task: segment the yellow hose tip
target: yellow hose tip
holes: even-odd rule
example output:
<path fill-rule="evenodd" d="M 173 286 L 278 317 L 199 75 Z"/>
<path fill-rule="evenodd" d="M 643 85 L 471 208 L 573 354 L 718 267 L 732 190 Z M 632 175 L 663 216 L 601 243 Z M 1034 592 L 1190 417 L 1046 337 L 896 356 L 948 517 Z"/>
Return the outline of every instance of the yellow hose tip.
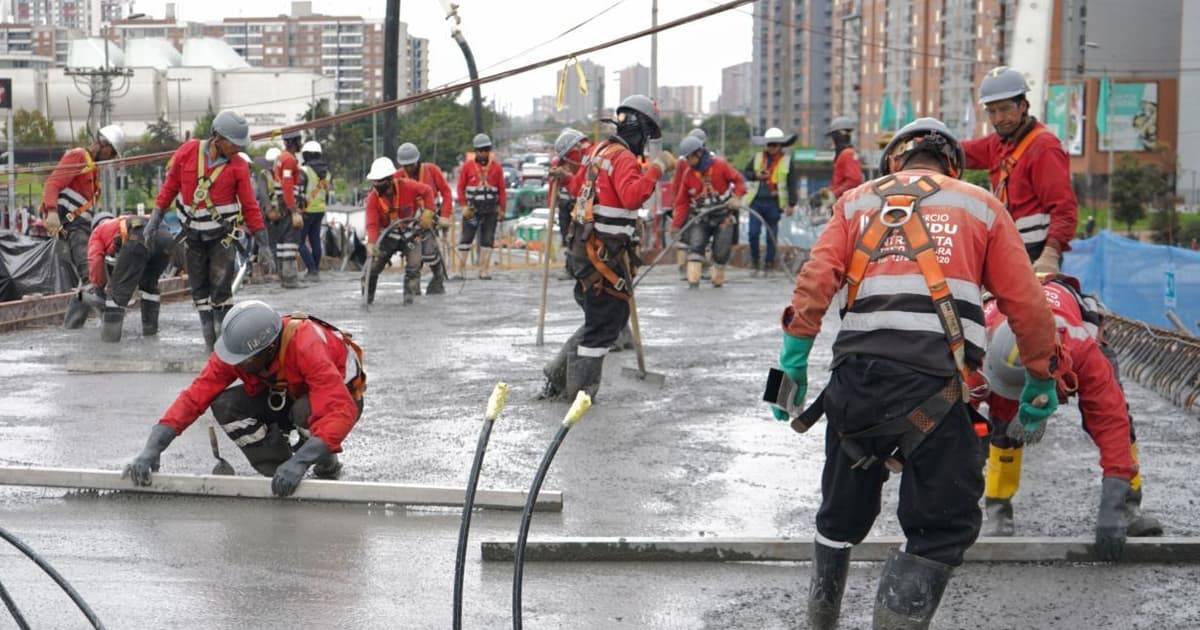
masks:
<path fill-rule="evenodd" d="M 507 383 L 501 382 L 496 384 L 489 398 L 486 415 L 486 420 L 493 421 L 498 418 L 506 402 L 509 391 L 509 387 Z"/>
<path fill-rule="evenodd" d="M 592 401 L 589 395 L 583 391 L 579 391 L 576 398 L 565 416 L 563 420 L 563 425 L 569 427 L 573 427 L 581 418 L 584 414 L 592 405 Z"/>

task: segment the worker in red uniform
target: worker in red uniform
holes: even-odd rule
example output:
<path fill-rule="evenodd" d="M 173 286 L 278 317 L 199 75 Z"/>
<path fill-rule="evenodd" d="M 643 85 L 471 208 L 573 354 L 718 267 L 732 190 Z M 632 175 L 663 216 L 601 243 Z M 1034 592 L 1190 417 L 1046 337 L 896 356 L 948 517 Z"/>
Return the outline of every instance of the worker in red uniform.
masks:
<path fill-rule="evenodd" d="M 498 220 L 503 222 L 506 209 L 506 188 L 503 170 L 498 160 L 493 159 L 491 138 L 481 132 L 473 137 L 474 157 L 463 162 L 457 181 L 458 200 L 462 208 L 462 233 L 458 244 L 459 270 L 465 269 L 468 254 L 478 234 L 479 256 L 479 279 L 491 279 L 488 269 Z"/>
<path fill-rule="evenodd" d="M 833 174 L 830 189 L 836 198 L 848 191 L 862 184 L 864 180 L 862 166 L 852 141 L 852 134 L 855 128 L 853 121 L 849 117 L 839 116 L 832 121 L 827 133 L 834 145 L 835 155 Z"/>
<path fill-rule="evenodd" d="M 1102 347 L 1103 318 L 1094 300 L 1082 297 L 1078 280 L 1072 277 L 1046 274 L 1042 281 L 1046 300 L 1055 317 L 1059 335 L 1070 358 L 1076 380 L 1074 392 L 1060 392 L 1060 399 L 1074 395 L 1077 399 L 1085 430 L 1099 449 L 1102 473 L 1101 496 L 1096 525 L 1096 547 L 1101 558 L 1114 561 L 1120 558 L 1126 536 L 1162 535 L 1162 524 L 1141 512 L 1142 485 L 1135 437 L 1126 399 L 1115 368 Z M 990 439 L 985 488 L 986 536 L 1012 536 L 1015 532 L 1011 500 L 1018 488 L 1021 474 L 1023 445 L 1029 440 L 1007 436 L 1008 425 L 1016 416 L 1024 369 L 1007 319 L 992 300 L 985 303 L 984 311 L 989 335 L 989 343 L 984 372 L 988 384 L 986 401 L 993 428 Z"/>
<path fill-rule="evenodd" d="M 120 156 L 125 141 L 124 132 L 116 124 L 100 128 L 94 141 L 86 148 L 73 148 L 65 152 L 57 165 L 45 182 L 41 207 L 45 227 L 50 237 L 63 239 L 66 245 L 58 250 L 61 257 L 75 273 L 75 294 L 68 304 L 63 326 L 70 329 L 81 328 L 88 317 L 89 308 L 84 304 L 82 288 L 88 277 L 88 244 L 90 228 L 101 192 L 100 182 L 96 162 L 111 160 Z"/>
<path fill-rule="evenodd" d="M 193 139 L 186 142 L 174 153 L 146 230 L 155 233 L 167 208 L 172 207 L 178 194 L 181 198 L 180 221 L 187 246 L 186 270 L 193 301 L 199 315 L 206 348 L 211 353 L 223 319 L 231 307 L 232 290 L 238 233 L 245 227 L 258 243 L 259 259 L 266 273 L 275 273 L 275 259 L 269 255 L 270 249 L 263 217 L 254 195 L 248 164 L 237 155 L 250 141 L 249 128 L 244 116 L 226 109 L 213 119 L 212 136 L 206 140 Z"/>
<path fill-rule="evenodd" d="M 274 204 L 267 211 L 269 233 L 278 265 L 280 281 L 283 288 L 300 288 L 297 263 L 300 257 L 300 246 L 304 225 L 304 212 L 307 200 L 305 178 L 297 157 L 302 147 L 302 133 L 297 130 L 282 134 L 284 149 L 273 162 Z"/>
<path fill-rule="evenodd" d="M 670 227 L 674 222 L 674 204 L 683 178 L 687 171 L 688 162 L 682 151 L 682 139 L 681 141 L 680 155 L 665 194 L 667 201 L 662 212 L 663 223 L 660 229 L 675 248 L 675 256 L 681 279 L 687 279 L 687 259 L 688 245 L 685 235 Z M 706 145 L 707 135 L 702 128 L 694 128 L 684 137 L 692 137 L 700 141 L 702 146 Z M 664 241 L 664 246 L 669 245 Z"/>
<path fill-rule="evenodd" d="M 675 157 L 663 150 L 643 169 L 638 160 L 648 141 L 662 137 L 657 109 L 649 98 L 643 95 L 631 95 L 617 107 L 616 134 L 593 147 L 586 161 L 586 169 L 576 176 L 583 182 L 579 192 L 579 202 L 568 228 L 569 270 L 576 279 L 575 298 L 584 310 L 584 322 L 543 370 L 548 379 L 539 398 L 573 398 L 582 390 L 594 398 L 600 386 L 604 358 L 628 323 L 630 312 L 629 302 L 637 257 L 638 211 L 654 191 L 661 176 L 675 168 Z"/>
<path fill-rule="evenodd" d="M 797 198 L 798 172 L 791 169 L 792 155 L 788 148 L 796 141 L 796 134 L 785 134 L 780 128 L 772 127 L 767 130 L 761 140 L 765 146 L 764 150 L 756 151 L 743 170 L 748 186 L 748 192 L 744 201 L 749 201 L 750 218 L 748 230 L 749 247 L 754 276 L 767 275 L 774 269 L 777 246 L 778 225 L 782 216 L 794 214 Z M 764 225 L 767 231 L 765 257 L 760 265 L 760 239 Z"/>
<path fill-rule="evenodd" d="M 980 100 L 996 133 L 963 142 L 968 168 L 987 169 L 994 193 L 1007 208 L 1016 224 L 1036 272 L 1056 274 L 1059 270 L 1063 252 L 1069 250 L 1078 223 L 1078 206 L 1072 185 L 1068 157 L 1059 138 L 1029 113 L 1029 103 L 1025 96 L 1029 89 L 1020 71 L 1006 67 L 998 67 L 987 73 L 980 86 Z"/>
<path fill-rule="evenodd" d="M 813 628 L 836 627 L 852 546 L 864 540 L 879 512 L 882 487 L 890 472 L 900 470 L 898 518 L 906 539 L 902 550 L 892 550 L 881 574 L 874 610 L 875 628 L 928 628 L 952 573 L 980 532 L 983 478 L 964 380 L 983 362 L 986 339 L 981 295 L 987 286 L 1011 320 L 1028 374 L 1020 397 L 1022 422 L 1032 426 L 1044 421 L 1057 406 L 1057 397 L 1041 408 L 1033 403 L 1039 395 L 1054 394 L 1064 359 L 1057 347 L 1055 324 L 1011 220 L 991 194 L 957 180 L 965 161 L 957 141 L 941 121 L 922 117 L 901 129 L 884 152 L 879 171 L 884 175 L 843 195 L 797 279 L 792 301 L 782 314 L 784 338 L 780 367 L 799 386 L 793 398 L 772 409 L 777 419 L 786 420 L 805 405 L 808 357 L 825 313 L 840 291 L 841 324 L 834 343 L 830 382 L 811 407 L 798 416 L 792 426 L 804 431 L 823 413 L 828 418 L 821 504 L 818 512 L 808 616 Z"/>
<path fill-rule="evenodd" d="M 674 202 L 672 232 L 681 233 L 688 227 L 682 237 L 688 244 L 686 277 L 690 288 L 698 288 L 707 251 L 711 243 L 713 266 L 711 278 L 713 288 L 723 287 L 725 279 L 725 266 L 731 255 L 738 214 L 746 188 L 743 177 L 724 160 L 713 155 L 698 138 L 689 135 L 680 142 L 679 149 L 685 160 L 685 175 L 681 178 Z"/>
<path fill-rule="evenodd" d="M 427 295 L 445 294 L 444 281 L 447 274 L 440 246 L 439 231 L 450 227 L 453 220 L 453 206 L 451 190 L 441 169 L 433 162 L 421 162 L 419 149 L 412 143 L 404 143 L 397 149 L 396 162 L 400 169 L 397 174 L 419 181 L 434 190 L 437 203 L 426 207 L 433 212 L 423 212 L 419 225 L 423 231 L 421 238 L 421 252 L 424 264 L 430 268 L 432 277 L 425 291 Z"/>
<path fill-rule="evenodd" d="M 372 259 L 366 288 L 368 304 L 373 302 L 379 277 L 394 254 L 401 252 L 405 260 L 404 304 L 411 304 L 415 296 L 420 294 L 420 276 L 423 257 L 421 246 L 417 243 L 421 237 L 420 221 L 425 218 L 431 225 L 435 214 L 434 190 L 398 171 L 389 157 L 380 157 L 373 162 L 367 178 L 373 186 L 366 202 L 367 254 Z"/>
<path fill-rule="evenodd" d="M 136 485 L 147 486 L 159 469 L 161 453 L 207 409 L 260 475 L 272 477 L 272 493 L 279 497 L 292 495 L 311 466 L 316 477 L 336 480 L 342 467 L 337 456 L 345 439 L 361 415 L 366 384 L 361 348 L 345 333 L 322 320 L 299 313 L 282 317 L 262 301 L 244 301 L 235 306 L 226 317 L 216 349 L 196 379 L 177 397 L 151 431 L 145 448 L 125 467 L 123 475 Z M 294 447 L 288 439 L 293 429 L 300 435 Z"/>
<path fill-rule="evenodd" d="M 95 215 L 88 246 L 89 281 L 97 296 L 103 296 L 101 338 L 107 342 L 120 342 L 126 308 L 136 290 L 140 289 L 142 331 L 143 337 L 157 334 L 160 305 L 159 278 L 170 261 L 172 241 L 171 234 L 161 225 L 153 232 L 144 231 L 149 217 L 132 215 L 114 217 L 111 213 L 103 212 Z M 110 260 L 112 269 L 108 269 Z"/>

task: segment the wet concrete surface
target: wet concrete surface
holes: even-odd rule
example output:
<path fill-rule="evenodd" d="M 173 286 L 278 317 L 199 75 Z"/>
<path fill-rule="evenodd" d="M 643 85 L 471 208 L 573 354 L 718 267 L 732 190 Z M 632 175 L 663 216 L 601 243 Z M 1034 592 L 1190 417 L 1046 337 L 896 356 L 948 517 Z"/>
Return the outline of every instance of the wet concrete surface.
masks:
<path fill-rule="evenodd" d="M 81 591 L 109 628 L 448 628 L 459 511 L 155 497 L 0 487 L 0 523 L 39 551 Z M 725 288 L 690 291 L 669 268 L 655 271 L 638 290 L 649 369 L 667 374 L 663 389 L 622 377 L 620 367 L 635 365 L 632 351 L 610 355 L 597 404 L 567 437 L 544 486 L 565 492 L 564 513 L 535 515 L 532 535 L 622 536 L 689 535 L 808 537 L 818 503 L 822 448 L 820 434 L 800 435 L 772 420 L 760 398 L 763 379 L 779 350 L 778 314 L 791 296 L 790 278 L 755 279 L 735 270 Z M 238 299 L 261 298 L 282 311 L 302 308 L 349 330 L 366 348 L 369 384 L 365 414 L 345 444 L 345 479 L 464 486 L 488 394 L 499 379 L 513 386 L 508 405 L 493 432 L 480 486 L 525 489 L 567 406 L 533 400 L 542 382 L 540 367 L 582 320 L 566 282 L 552 280 L 545 348 L 534 347 L 539 281 L 534 271 L 496 273 L 493 281 L 448 282 L 448 295 L 419 297 L 413 306 L 401 306 L 401 273 L 386 273 L 375 306 L 360 307 L 357 273 L 328 273 L 320 284 L 289 292 L 274 286 L 251 285 Z M 189 304 L 165 304 L 158 339 L 142 339 L 136 310 L 129 313 L 121 345 L 101 344 L 95 321 L 79 332 L 50 328 L 0 336 L 0 464 L 117 469 L 140 450 L 151 424 L 192 377 L 188 374 L 68 372 L 74 362 L 204 360 L 197 317 Z M 525 571 L 525 623 L 532 628 L 802 628 L 808 564 L 614 564 L 530 564 Z M 1194 597 L 1200 566 L 968 565 L 957 571 L 935 628 L 1200 628 L 1200 607 Z M 1043 443 L 1027 450 L 1025 476 L 1015 503 L 1020 535 L 1089 536 L 1099 493 L 1098 457 L 1072 406 L 1054 418 Z M 1141 443 L 1147 509 L 1163 520 L 1169 535 L 1195 535 L 1200 517 L 1192 474 L 1198 423 L 1150 391 L 1127 384 Z M 515 537 L 520 514 L 488 511 L 475 514 L 466 574 L 465 627 L 508 627 L 512 566 L 479 562 L 478 540 Z M 84 628 L 86 623 L 54 585 L 13 549 L 0 546 L 0 578 L 36 628 Z M 163 454 L 164 471 L 208 473 L 214 463 L 207 443 L 207 414 Z M 868 628 L 878 564 L 854 564 L 846 598 L 842 627 Z M 836 321 L 829 319 L 811 360 L 810 383 L 824 383 Z M 898 535 L 893 483 L 874 533 Z M 222 437 L 222 452 L 241 474 L 253 473 L 232 443 Z M 16 627 L 0 613 L 0 628 Z"/>

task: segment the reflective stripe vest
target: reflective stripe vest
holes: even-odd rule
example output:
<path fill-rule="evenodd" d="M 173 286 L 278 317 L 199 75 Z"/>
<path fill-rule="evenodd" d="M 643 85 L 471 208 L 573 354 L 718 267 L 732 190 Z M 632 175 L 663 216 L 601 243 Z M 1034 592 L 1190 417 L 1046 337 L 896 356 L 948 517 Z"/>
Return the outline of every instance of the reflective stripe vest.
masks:
<path fill-rule="evenodd" d="M 784 148 L 772 168 L 769 181 L 778 197 L 778 206 L 785 209 L 788 205 L 788 196 L 787 183 L 790 170 L 790 152 Z M 756 179 L 750 179 L 747 183 L 747 192 L 743 199 L 748 204 L 752 203 L 758 193 L 760 181 Z M 766 167 L 765 158 L 767 154 L 761 151 L 755 154 L 753 161 L 753 169 L 756 174 L 762 172 Z"/>
<path fill-rule="evenodd" d="M 305 211 L 311 213 L 321 213 L 326 211 L 328 193 L 330 188 L 331 174 L 327 173 L 325 178 L 320 178 L 317 173 L 312 167 L 305 165 L 300 168 L 304 174 L 303 180 L 305 188 L 304 197 L 306 201 Z"/>

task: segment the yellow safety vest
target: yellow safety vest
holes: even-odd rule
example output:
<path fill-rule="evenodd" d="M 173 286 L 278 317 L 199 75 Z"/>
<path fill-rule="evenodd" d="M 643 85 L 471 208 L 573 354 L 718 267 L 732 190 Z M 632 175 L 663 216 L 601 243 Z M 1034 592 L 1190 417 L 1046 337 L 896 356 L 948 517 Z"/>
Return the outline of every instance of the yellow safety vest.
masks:
<path fill-rule="evenodd" d="M 787 183 L 791 160 L 790 150 L 784 147 L 780 158 L 776 163 L 771 174 L 771 181 L 775 184 L 780 208 L 786 208 L 788 204 L 788 196 Z M 747 182 L 747 192 L 743 199 L 746 205 L 752 203 L 756 196 L 760 182 L 755 179 Z M 755 154 L 753 162 L 753 169 L 755 173 L 761 172 L 765 165 L 765 151 L 760 151 Z"/>

